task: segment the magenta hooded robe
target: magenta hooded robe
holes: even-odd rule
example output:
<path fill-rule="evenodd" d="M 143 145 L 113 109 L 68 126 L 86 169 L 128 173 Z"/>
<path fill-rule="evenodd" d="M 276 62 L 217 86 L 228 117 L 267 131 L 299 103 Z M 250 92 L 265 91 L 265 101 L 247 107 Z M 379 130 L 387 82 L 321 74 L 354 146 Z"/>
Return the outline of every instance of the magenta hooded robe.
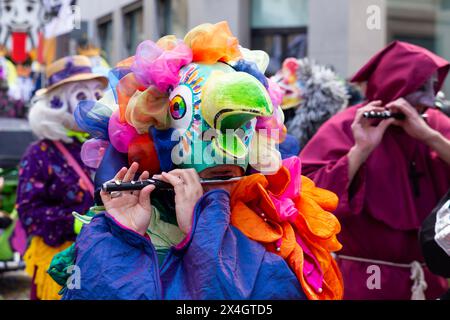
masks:
<path fill-rule="evenodd" d="M 347 154 L 354 144 L 351 126 L 360 105 L 344 110 L 325 123 L 300 154 L 303 165 L 302 173 L 313 179 L 319 186 L 336 192 L 341 202 L 336 212 L 342 226 L 340 240 L 343 245 L 341 255 L 404 265 L 403 267 L 337 258 L 343 275 L 346 299 L 410 299 L 412 295 L 411 289 L 414 283 L 410 278 L 412 270 L 408 265 L 415 261 L 423 262 L 418 240 L 418 231 L 423 221 L 450 187 L 450 167 L 432 150 L 423 143 L 412 138 L 400 128 L 392 126 L 386 132 L 381 143 L 372 153 L 359 171 L 350 185 L 348 177 L 348 159 Z M 415 91 L 434 74 L 438 75 L 436 91 L 440 89 L 449 69 L 449 62 L 420 47 L 401 42 L 394 42 L 374 56 L 352 79 L 356 82 L 367 82 L 367 101 L 380 100 L 387 103 Z M 447 287 L 446 280 L 433 275 L 424 267 L 427 285 L 426 298 L 433 299 L 444 293 Z M 450 139 L 450 119 L 436 110 L 427 110 L 428 122 L 430 126 Z"/>

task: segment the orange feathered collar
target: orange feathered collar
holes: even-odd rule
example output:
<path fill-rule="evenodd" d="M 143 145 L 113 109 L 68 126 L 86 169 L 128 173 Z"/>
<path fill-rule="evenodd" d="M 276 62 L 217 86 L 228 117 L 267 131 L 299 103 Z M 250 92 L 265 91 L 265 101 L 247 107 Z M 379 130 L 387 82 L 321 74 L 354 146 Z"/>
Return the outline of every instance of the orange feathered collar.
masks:
<path fill-rule="evenodd" d="M 245 177 L 236 185 L 231 194 L 231 223 L 249 238 L 262 244 L 268 251 L 283 257 L 297 277 L 307 297 L 312 300 L 335 299 L 343 299 L 343 279 L 335 261 L 330 252 L 339 251 L 342 247 L 335 236 L 340 232 L 340 225 L 337 219 L 331 212 L 336 209 L 338 202 L 337 196 L 332 192 L 319 188 L 309 179 L 300 175 L 300 170 L 291 170 L 284 165 L 275 175 L 265 176 L 261 174 L 256 174 Z M 293 184 L 297 184 L 295 194 L 287 190 L 293 188 Z M 287 210 L 291 213 L 287 217 L 285 212 L 278 212 Z M 294 162 L 299 160 L 295 157 Z"/>

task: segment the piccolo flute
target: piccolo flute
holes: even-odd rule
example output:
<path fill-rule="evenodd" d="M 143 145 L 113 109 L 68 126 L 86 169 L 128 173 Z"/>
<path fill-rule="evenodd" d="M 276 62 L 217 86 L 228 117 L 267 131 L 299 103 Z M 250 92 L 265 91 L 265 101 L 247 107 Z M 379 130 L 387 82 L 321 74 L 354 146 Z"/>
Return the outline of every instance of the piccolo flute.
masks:
<path fill-rule="evenodd" d="M 124 191 L 138 191 L 143 189 L 147 186 L 151 185 L 155 185 L 155 187 L 161 190 L 165 189 L 168 190 L 174 189 L 172 185 L 163 181 L 154 179 L 145 179 L 147 180 L 135 181 L 126 182 L 116 181 L 111 181 L 107 182 L 102 185 L 102 191 L 109 193 L 113 192 Z"/>
<path fill-rule="evenodd" d="M 383 119 L 394 118 L 398 120 L 403 120 L 407 117 L 402 113 L 393 113 L 389 111 L 385 110 L 387 111 L 376 112 L 378 111 L 369 111 L 364 113 L 363 116 L 364 118 L 373 119 Z M 423 118 L 427 118 L 427 114 L 422 114 L 421 117 Z"/>
<path fill-rule="evenodd" d="M 174 189 L 172 185 L 163 181 L 155 179 L 145 179 L 147 180 L 125 182 L 117 181 L 111 181 L 107 182 L 102 185 L 102 191 L 109 193 L 113 192 L 128 191 L 138 191 L 144 189 L 146 186 L 153 185 L 159 190 L 165 191 L 163 190 L 169 191 Z M 218 184 L 228 182 L 233 182 L 238 181 L 242 179 L 242 177 L 232 177 L 234 178 L 226 177 L 219 177 L 211 179 L 200 179 L 201 184 Z"/>

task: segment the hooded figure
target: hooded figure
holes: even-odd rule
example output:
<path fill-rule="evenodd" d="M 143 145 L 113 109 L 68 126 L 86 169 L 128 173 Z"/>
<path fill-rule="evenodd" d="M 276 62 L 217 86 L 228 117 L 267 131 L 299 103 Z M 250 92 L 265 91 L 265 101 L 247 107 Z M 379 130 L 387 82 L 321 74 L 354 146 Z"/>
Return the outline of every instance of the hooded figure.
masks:
<path fill-rule="evenodd" d="M 170 36 L 163 37 L 157 42 L 145 41 L 139 45 L 135 56 L 122 62 L 111 72 L 118 77 L 110 80 L 111 92 L 98 102 L 79 103 L 75 117 L 79 125 L 93 136 L 84 146 L 90 164 L 98 168 L 95 180 L 97 187 L 113 179 L 115 185 L 139 179 L 144 181 L 151 175 L 172 185 L 175 193 L 174 204 L 170 205 L 170 196 L 149 186 L 140 191 L 129 192 L 99 193 L 105 208 L 96 208 L 94 217 L 79 217 L 84 224 L 74 246 L 55 258 L 49 272 L 59 284 L 67 284 L 67 268 L 76 264 L 82 276 L 80 286 L 68 285 L 64 290 L 64 299 L 338 299 L 343 295 L 342 278 L 331 252 L 341 249 L 335 235 L 341 230 L 337 220 L 330 212 L 337 206 L 337 197 L 332 193 L 315 187 L 314 183 L 301 175 L 301 165 L 297 156 L 281 161 L 280 153 L 272 147 L 280 141 L 277 133 L 283 132 L 282 113 L 269 81 L 264 74 L 269 59 L 266 53 L 241 48 L 225 22 L 201 25 L 190 31 L 183 40 Z M 104 144 L 107 151 L 96 153 Z"/>
<path fill-rule="evenodd" d="M 376 55 L 356 74 L 352 81 L 366 83 L 368 102 L 344 110 L 325 123 L 301 153 L 303 173 L 315 181 L 319 187 L 331 189 L 339 196 L 339 205 L 336 214 L 342 225 L 340 239 L 344 248 L 338 262 L 344 277 L 345 291 L 344 297 L 348 299 L 394 299 L 425 298 L 435 298 L 444 292 L 447 285 L 445 280 L 431 274 L 423 265 L 423 260 L 418 242 L 418 231 L 423 221 L 450 186 L 450 171 L 448 161 L 448 139 L 450 135 L 450 121 L 444 114 L 432 108 L 426 110 L 426 124 L 412 107 L 431 107 L 434 96 L 441 87 L 449 69 L 449 62 L 422 48 L 402 42 L 394 42 Z M 397 108 L 393 105 L 405 104 L 403 97 L 412 104 L 403 108 L 416 117 L 421 129 L 431 133 L 432 137 L 439 140 L 439 147 L 434 148 L 420 139 L 411 137 L 411 128 L 401 124 L 411 124 L 407 120 L 401 121 L 392 119 L 374 123 L 361 116 L 368 109 Z M 361 133 L 379 130 L 376 143 L 355 170 L 353 159 L 361 143 Z M 431 102 L 425 102 L 421 97 L 415 104 L 414 97 L 434 76 L 436 81 L 431 89 Z"/>

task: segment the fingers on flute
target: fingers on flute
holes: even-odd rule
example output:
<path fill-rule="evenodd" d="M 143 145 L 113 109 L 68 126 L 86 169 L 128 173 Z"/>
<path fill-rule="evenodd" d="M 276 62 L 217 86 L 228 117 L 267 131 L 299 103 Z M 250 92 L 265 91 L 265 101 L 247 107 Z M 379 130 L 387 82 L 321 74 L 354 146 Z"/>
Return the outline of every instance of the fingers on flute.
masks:
<path fill-rule="evenodd" d="M 182 180 L 177 176 L 169 173 L 163 172 L 162 175 L 164 179 L 174 187 L 175 191 L 175 193 L 179 193 L 184 191 L 184 185 Z"/>
<path fill-rule="evenodd" d="M 150 186 L 146 186 L 144 189 L 143 188 L 139 194 L 139 202 L 143 208 L 150 210 L 151 206 L 150 197 L 151 193 L 155 190 L 156 187 L 153 185 L 148 185 Z"/>
<path fill-rule="evenodd" d="M 126 167 L 124 167 L 120 169 L 112 180 L 113 181 L 122 181 L 124 178 L 128 170 Z M 100 191 L 100 195 L 101 197 L 103 202 L 107 201 L 111 198 L 109 193 L 102 190 Z"/>
<path fill-rule="evenodd" d="M 191 185 L 196 183 L 196 179 L 192 172 L 192 171 L 196 172 L 195 171 L 194 169 L 176 169 L 172 171 L 169 174 L 176 176 L 177 176 L 183 180 L 186 185 Z"/>
<path fill-rule="evenodd" d="M 145 171 L 140 175 L 139 180 L 143 181 L 141 180 L 145 180 L 149 179 L 149 172 L 147 171 Z"/>
<path fill-rule="evenodd" d="M 124 167 L 120 169 L 117 173 L 113 180 L 117 180 L 122 181 L 125 176 L 128 170 L 126 167 Z"/>
<path fill-rule="evenodd" d="M 152 176 L 152 179 L 155 179 L 167 182 L 169 181 L 165 181 L 165 180 L 161 174 L 156 174 Z"/>
<path fill-rule="evenodd" d="M 382 120 L 378 126 L 383 132 L 391 125 L 396 123 L 397 119 L 396 121 L 395 118 L 390 118 L 388 119 Z"/>
<path fill-rule="evenodd" d="M 372 101 L 365 106 L 366 107 L 381 107 L 382 105 L 382 101 L 380 100 L 374 100 L 376 101 Z"/>
<path fill-rule="evenodd" d="M 366 118 L 364 118 L 364 113 L 372 111 L 378 112 L 382 112 L 386 109 L 380 106 L 366 105 L 366 106 L 359 109 L 358 110 L 356 113 L 355 120 L 359 121 L 362 120 L 366 120 Z"/>
<path fill-rule="evenodd" d="M 162 174 L 169 174 L 165 172 L 164 172 L 158 175 L 153 175 L 153 177 L 151 178 L 155 179 L 171 184 L 173 184 Z"/>
<path fill-rule="evenodd" d="M 418 115 L 419 114 L 417 110 L 414 108 L 405 103 L 394 103 L 390 104 L 386 107 L 393 111 L 402 113 L 407 117 L 413 117 Z"/>
<path fill-rule="evenodd" d="M 127 172 L 123 180 L 123 182 L 129 182 L 133 180 L 139 167 L 138 163 L 134 162 L 130 167 Z"/>

